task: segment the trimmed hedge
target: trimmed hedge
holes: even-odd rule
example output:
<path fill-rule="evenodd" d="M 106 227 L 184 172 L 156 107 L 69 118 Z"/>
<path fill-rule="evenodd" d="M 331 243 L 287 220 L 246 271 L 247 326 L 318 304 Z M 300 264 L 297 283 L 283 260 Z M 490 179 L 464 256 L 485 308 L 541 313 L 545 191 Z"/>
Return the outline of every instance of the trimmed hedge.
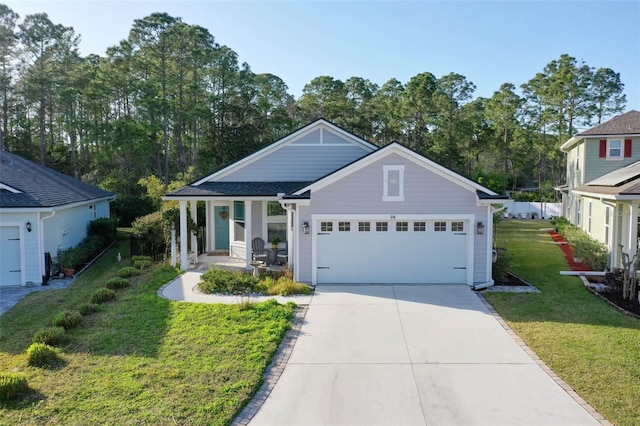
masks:
<path fill-rule="evenodd" d="M 28 364 L 32 366 L 41 367 L 51 366 L 54 365 L 60 361 L 59 355 L 55 348 L 52 347 L 43 343 L 32 343 L 27 350 Z"/>
<path fill-rule="evenodd" d="M 100 310 L 98 304 L 94 303 L 84 303 L 78 306 L 78 311 L 82 314 L 80 315 L 86 316 L 96 312 Z"/>
<path fill-rule="evenodd" d="M 602 243 L 594 239 L 587 234 L 580 228 L 571 224 L 566 218 L 560 217 L 555 217 L 553 223 L 560 234 L 564 237 L 574 250 L 575 257 L 580 258 L 583 263 L 595 271 L 601 271 L 608 267 L 609 253 L 608 248 Z"/>
<path fill-rule="evenodd" d="M 125 278 L 119 277 L 112 277 L 105 282 L 105 286 L 106 288 L 114 290 L 126 288 L 130 286 L 129 280 Z"/>
<path fill-rule="evenodd" d="M 5 402 L 14 399 L 29 390 L 27 379 L 25 375 L 20 373 L 10 373 L 2 372 L 0 375 L 0 401 Z"/>
<path fill-rule="evenodd" d="M 80 312 L 76 311 L 63 311 L 56 315 L 53 320 L 51 324 L 55 327 L 61 327 L 67 330 L 73 329 L 79 325 L 82 321 L 82 316 Z"/>
<path fill-rule="evenodd" d="M 201 291 L 208 294 L 215 293 L 242 294 L 254 290 L 259 281 L 258 279 L 246 273 L 237 271 L 232 271 L 212 268 L 200 276 L 201 280 L 198 285 Z"/>
<path fill-rule="evenodd" d="M 149 268 L 152 264 L 152 262 L 147 260 L 135 260 L 133 263 L 133 267 L 137 269 L 141 270 Z"/>
<path fill-rule="evenodd" d="M 107 288 L 100 288 L 92 293 L 91 298 L 91 302 L 95 304 L 99 304 L 111 301 L 115 299 L 116 295 L 115 291 Z"/>
<path fill-rule="evenodd" d="M 117 276 L 123 278 L 127 278 L 132 276 L 136 276 L 141 274 L 140 270 L 134 267 L 124 267 L 117 271 Z"/>
<path fill-rule="evenodd" d="M 63 341 L 65 336 L 65 329 L 59 325 L 54 327 L 49 327 L 38 330 L 33 336 L 32 343 L 41 343 L 52 346 L 55 346 Z"/>

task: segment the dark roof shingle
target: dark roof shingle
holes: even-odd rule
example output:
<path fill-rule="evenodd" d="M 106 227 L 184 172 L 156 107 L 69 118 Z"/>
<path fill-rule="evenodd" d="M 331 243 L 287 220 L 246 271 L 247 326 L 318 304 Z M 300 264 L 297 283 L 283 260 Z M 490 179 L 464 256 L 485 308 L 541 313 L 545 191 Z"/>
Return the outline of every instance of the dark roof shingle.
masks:
<path fill-rule="evenodd" d="M 34 163 L 14 154 L 4 151 L 0 151 L 0 182 L 20 192 L 16 193 L 6 190 L 0 190 L 0 207 L 9 208 L 30 207 L 34 208 L 43 207 L 53 207 L 73 203 L 114 196 L 114 194 L 41 165 Z"/>
<path fill-rule="evenodd" d="M 582 136 L 615 135 L 631 135 L 640 134 L 640 111 L 631 110 L 627 112 L 614 117 L 611 119 L 599 125 L 578 134 L 575 136 Z"/>
<path fill-rule="evenodd" d="M 183 187 L 167 195 L 170 196 L 222 196 L 226 197 L 237 196 L 276 196 L 279 194 L 288 194 L 306 186 L 312 182 L 205 182 L 198 186 L 192 185 Z"/>

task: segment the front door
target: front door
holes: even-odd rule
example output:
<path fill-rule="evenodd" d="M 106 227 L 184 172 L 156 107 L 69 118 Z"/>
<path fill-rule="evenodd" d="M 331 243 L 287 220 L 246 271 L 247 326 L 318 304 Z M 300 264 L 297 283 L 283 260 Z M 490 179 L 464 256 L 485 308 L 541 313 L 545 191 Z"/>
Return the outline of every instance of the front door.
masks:
<path fill-rule="evenodd" d="M 215 237 L 215 250 L 229 250 L 229 208 L 226 206 L 215 206 L 214 209 Z"/>

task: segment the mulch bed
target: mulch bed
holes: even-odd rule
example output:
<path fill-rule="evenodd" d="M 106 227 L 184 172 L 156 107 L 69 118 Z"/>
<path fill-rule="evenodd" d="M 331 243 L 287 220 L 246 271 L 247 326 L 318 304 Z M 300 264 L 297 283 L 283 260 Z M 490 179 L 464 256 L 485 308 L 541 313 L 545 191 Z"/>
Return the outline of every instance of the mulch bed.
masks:
<path fill-rule="evenodd" d="M 638 318 L 640 318 L 640 305 L 637 300 L 632 301 L 626 300 L 622 298 L 622 291 L 608 292 L 597 292 L 594 288 L 587 287 L 587 289 L 597 296 L 603 299 L 622 312 Z M 574 254 L 573 249 L 560 234 L 551 229 L 549 233 L 554 242 L 564 243 L 557 246 L 563 251 L 566 260 L 572 271 L 590 271 L 591 269 L 584 264 L 574 261 Z M 601 278 L 596 278 L 590 279 L 590 282 L 601 282 Z"/>

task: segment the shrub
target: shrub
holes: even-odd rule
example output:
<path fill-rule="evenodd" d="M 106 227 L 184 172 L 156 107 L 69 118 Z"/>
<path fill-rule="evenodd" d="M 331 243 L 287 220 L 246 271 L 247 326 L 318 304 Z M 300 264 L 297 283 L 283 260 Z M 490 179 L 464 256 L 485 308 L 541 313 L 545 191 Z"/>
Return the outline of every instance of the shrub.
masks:
<path fill-rule="evenodd" d="M 56 315 L 51 324 L 55 327 L 61 327 L 67 330 L 73 329 L 79 325 L 82 321 L 82 316 L 80 312 L 76 311 L 63 311 Z"/>
<path fill-rule="evenodd" d="M 201 280 L 198 285 L 201 291 L 205 293 L 217 293 L 244 294 L 247 290 L 254 291 L 259 280 L 251 275 L 243 272 L 225 270 L 212 268 L 200 276 Z"/>
<path fill-rule="evenodd" d="M 27 348 L 28 363 L 29 365 L 39 367 L 52 366 L 59 362 L 60 358 L 56 349 L 48 345 L 41 343 L 34 343 Z"/>
<path fill-rule="evenodd" d="M 270 287 L 267 292 L 271 295 L 275 295 L 286 296 L 294 294 L 310 294 L 311 290 L 309 286 L 305 284 L 296 282 L 289 278 L 283 276 L 278 279 L 273 286 Z"/>
<path fill-rule="evenodd" d="M 163 212 L 156 212 L 151 214 L 137 218 L 132 224 L 133 230 L 133 234 L 137 241 L 139 253 L 151 253 L 155 255 L 157 253 L 162 253 L 166 250 L 168 237 L 170 232 L 169 225 L 163 216 Z"/>
<path fill-rule="evenodd" d="M 128 279 L 120 277 L 113 277 L 109 279 L 105 282 L 105 284 L 106 288 L 114 290 L 121 289 L 128 287 L 129 287 L 130 284 Z"/>
<path fill-rule="evenodd" d="M 80 315 L 86 316 L 96 312 L 99 310 L 99 306 L 95 303 L 84 303 L 78 306 L 78 311 L 82 314 Z"/>
<path fill-rule="evenodd" d="M 138 269 L 134 267 L 124 267 L 117 271 L 117 273 L 118 277 L 125 278 L 133 276 L 140 275 L 141 271 Z"/>
<path fill-rule="evenodd" d="M 99 304 L 111 301 L 115 299 L 116 295 L 115 291 L 107 288 L 100 288 L 92 293 L 91 298 L 91 302 L 95 304 Z"/>
<path fill-rule="evenodd" d="M 151 262 L 152 260 L 151 256 L 141 255 L 134 255 L 136 256 L 132 256 L 131 258 L 133 262 L 140 261 L 147 261 Z"/>
<path fill-rule="evenodd" d="M 582 262 L 593 270 L 598 271 L 604 270 L 607 267 L 609 254 L 606 245 L 594 239 L 587 234 L 580 228 L 573 225 L 566 219 L 561 217 L 555 217 L 552 222 L 555 226 L 560 234 L 564 237 L 574 250 L 575 257 L 580 258 Z"/>
<path fill-rule="evenodd" d="M 152 262 L 151 261 L 143 260 L 137 260 L 133 262 L 133 267 L 137 269 L 142 270 L 147 268 L 151 266 Z"/>
<path fill-rule="evenodd" d="M 28 391 L 28 383 L 25 375 L 18 373 L 10 373 L 2 372 L 0 375 L 0 401 L 5 402 L 11 400 Z"/>
<path fill-rule="evenodd" d="M 100 218 L 89 222 L 88 235 L 97 235 L 103 237 L 104 241 L 109 242 L 114 241 L 117 237 L 117 218 Z"/>
<path fill-rule="evenodd" d="M 58 326 L 54 327 L 49 327 L 38 330 L 33 336 L 32 343 L 42 343 L 48 345 L 54 346 L 60 343 L 64 340 L 65 330 L 63 327 Z"/>

